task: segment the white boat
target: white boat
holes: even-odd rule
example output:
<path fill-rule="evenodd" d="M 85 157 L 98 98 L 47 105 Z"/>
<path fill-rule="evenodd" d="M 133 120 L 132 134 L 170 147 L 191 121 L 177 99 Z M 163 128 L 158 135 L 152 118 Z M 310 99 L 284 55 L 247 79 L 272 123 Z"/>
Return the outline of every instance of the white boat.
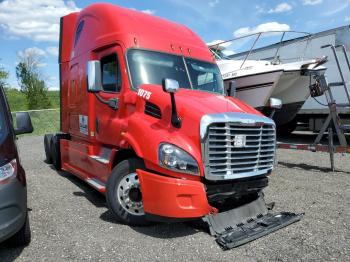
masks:
<path fill-rule="evenodd" d="M 328 56 L 327 62 L 323 66 L 327 67 L 326 75 L 328 83 L 337 82 L 341 80 L 336 61 L 333 52 L 331 48 L 322 48 L 322 46 L 331 44 L 335 46 L 345 45 L 347 55 L 350 59 L 350 24 L 325 31 L 314 33 L 310 36 L 304 36 L 305 41 L 299 37 L 295 38 L 290 38 L 281 44 L 277 41 L 269 45 L 265 45 L 252 51 L 249 57 L 255 60 L 265 59 L 274 56 L 277 50 L 279 54 L 286 61 L 293 61 L 293 58 L 297 57 L 301 50 L 303 50 L 303 56 L 308 58 L 313 57 L 317 57 Z M 303 128 L 308 127 L 310 131 L 318 132 L 329 114 L 329 109 L 325 95 L 316 98 L 310 97 L 307 99 L 297 115 L 297 121 L 303 124 Z M 336 48 L 336 52 L 343 72 L 344 79 L 348 87 L 350 87 L 350 73 L 346 59 L 341 48 Z M 343 86 L 332 88 L 332 93 L 337 103 L 348 103 L 348 99 Z M 350 124 L 350 107 L 339 107 L 338 111 L 344 124 Z M 230 58 L 241 60 L 244 59 L 244 55 L 238 53 Z M 306 48 L 305 42 L 309 43 Z"/>
<path fill-rule="evenodd" d="M 233 59 L 224 55 L 225 46 L 228 46 L 231 41 L 235 41 L 237 39 L 229 40 L 209 46 L 216 58 L 216 60 L 221 72 L 227 89 L 231 81 L 234 81 L 236 89 L 236 97 L 263 112 L 268 114 L 268 102 L 270 97 L 281 99 L 283 107 L 275 113 L 274 118 L 276 125 L 282 127 L 284 126 L 291 127 L 290 123 L 294 120 L 296 115 L 304 103 L 310 95 L 309 86 L 315 83 L 315 76 L 325 74 L 326 68 L 320 65 L 325 62 L 325 58 L 317 59 L 299 59 L 299 61 L 285 62 L 278 55 L 278 50 L 272 59 L 268 60 L 256 60 L 248 59 L 254 47 L 240 56 L 240 54 L 235 54 Z M 257 33 L 257 39 L 259 39 L 263 33 Z M 240 59 L 235 58 L 240 57 Z"/>

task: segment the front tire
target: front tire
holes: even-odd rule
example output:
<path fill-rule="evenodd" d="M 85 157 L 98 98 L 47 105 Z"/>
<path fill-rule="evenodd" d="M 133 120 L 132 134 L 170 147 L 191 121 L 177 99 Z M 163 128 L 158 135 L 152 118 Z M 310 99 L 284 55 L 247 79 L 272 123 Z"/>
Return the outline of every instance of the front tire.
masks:
<path fill-rule="evenodd" d="M 142 196 L 139 180 L 135 169 L 144 169 L 144 165 L 142 159 L 132 158 L 121 162 L 113 169 L 106 186 L 106 197 L 108 206 L 119 222 L 133 226 L 143 226 L 150 225 L 150 222 L 146 220 L 145 214 L 143 209 Z"/>

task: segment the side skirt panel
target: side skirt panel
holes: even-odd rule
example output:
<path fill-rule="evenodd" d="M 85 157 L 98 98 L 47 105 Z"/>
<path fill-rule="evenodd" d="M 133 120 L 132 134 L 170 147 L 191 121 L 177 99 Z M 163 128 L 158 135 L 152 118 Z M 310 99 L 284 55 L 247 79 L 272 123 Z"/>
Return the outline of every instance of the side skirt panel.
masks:
<path fill-rule="evenodd" d="M 62 165 L 62 169 L 78 177 L 83 180 L 96 189 L 101 193 L 105 193 L 105 185 L 107 181 L 109 175 L 111 171 L 111 166 L 107 155 L 102 156 L 96 155 L 96 151 L 105 152 L 104 148 L 101 148 L 98 150 L 87 144 L 77 142 L 69 140 L 61 139 L 60 142 Z M 111 149 L 109 152 L 112 153 Z"/>

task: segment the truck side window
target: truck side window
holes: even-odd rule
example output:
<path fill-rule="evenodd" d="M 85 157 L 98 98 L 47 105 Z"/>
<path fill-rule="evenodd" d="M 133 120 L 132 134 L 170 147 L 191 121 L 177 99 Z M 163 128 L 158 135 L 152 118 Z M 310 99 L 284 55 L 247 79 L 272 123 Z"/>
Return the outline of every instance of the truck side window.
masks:
<path fill-rule="evenodd" d="M 120 92 L 121 86 L 121 76 L 120 69 L 116 53 L 105 57 L 101 59 L 102 78 L 102 82 L 103 90 L 107 92 Z"/>
<path fill-rule="evenodd" d="M 78 42 L 82 31 L 84 26 L 84 20 L 80 22 L 78 26 L 75 34 L 74 47 L 75 47 Z"/>

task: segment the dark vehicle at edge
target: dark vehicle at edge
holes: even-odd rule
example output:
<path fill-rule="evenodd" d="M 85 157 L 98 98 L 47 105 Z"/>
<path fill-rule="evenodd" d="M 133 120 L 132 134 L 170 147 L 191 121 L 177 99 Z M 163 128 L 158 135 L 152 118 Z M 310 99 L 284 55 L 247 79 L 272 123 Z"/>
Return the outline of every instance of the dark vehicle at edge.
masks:
<path fill-rule="evenodd" d="M 12 118 L 3 88 L 0 85 L 0 242 L 4 242 L 11 246 L 24 246 L 29 244 L 31 237 L 27 207 L 27 190 L 25 172 L 21 165 L 15 141 L 17 135 L 26 133 L 30 133 L 34 130 L 28 113 L 21 112 L 16 114 L 16 121 L 17 127 L 14 129 Z"/>

